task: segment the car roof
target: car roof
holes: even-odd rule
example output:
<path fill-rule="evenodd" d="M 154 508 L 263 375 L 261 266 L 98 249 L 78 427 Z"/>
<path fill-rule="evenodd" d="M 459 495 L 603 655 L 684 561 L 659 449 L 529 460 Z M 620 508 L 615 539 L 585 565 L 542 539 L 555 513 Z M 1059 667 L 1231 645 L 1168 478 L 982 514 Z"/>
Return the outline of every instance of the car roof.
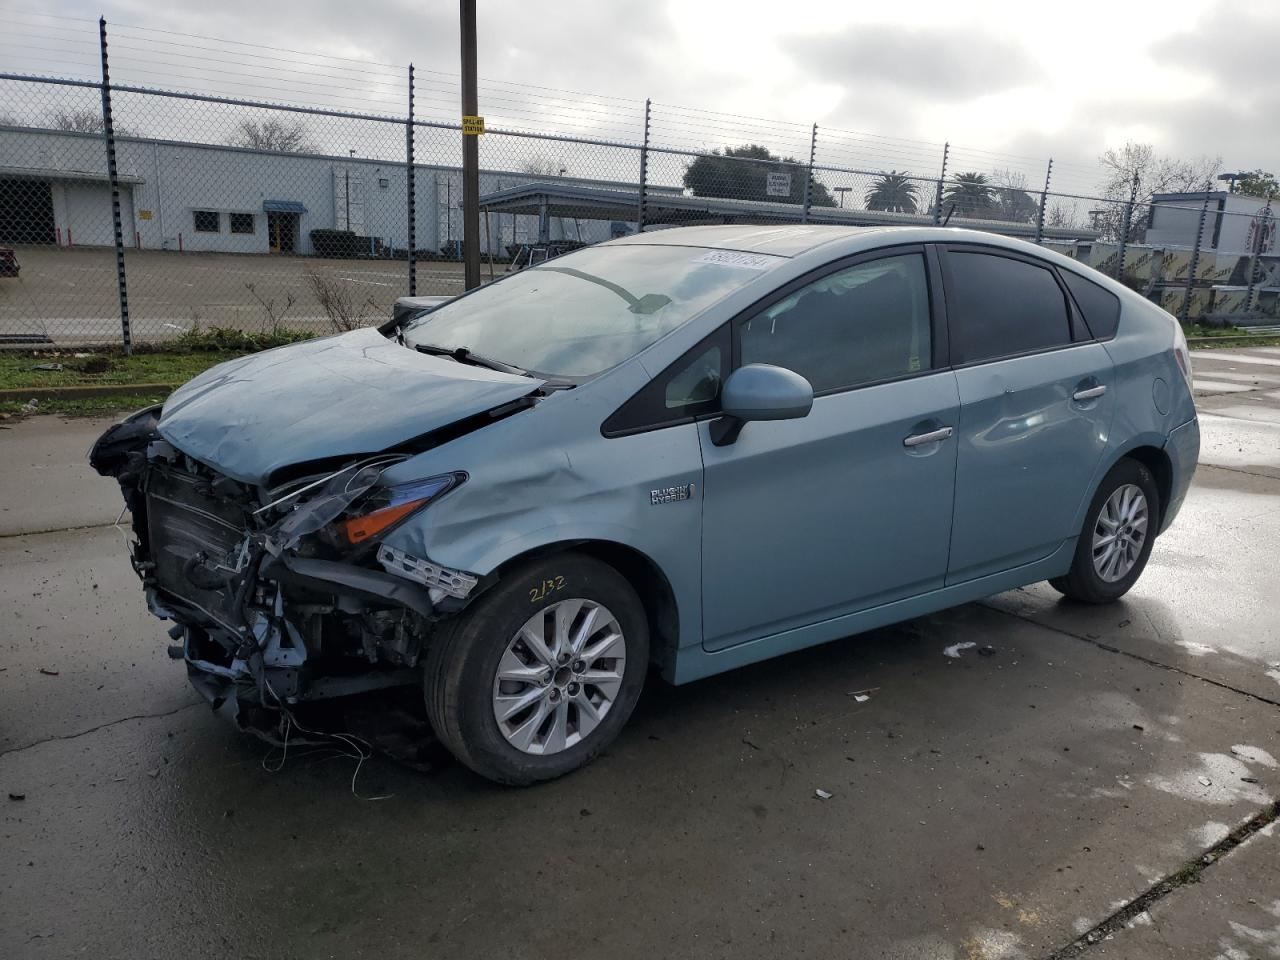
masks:
<path fill-rule="evenodd" d="M 740 225 L 697 226 L 650 230 L 612 241 L 616 244 L 634 244 L 690 246 L 771 254 L 777 256 L 792 257 L 834 240 L 880 232 L 886 228 L 796 224 L 784 225 Z"/>
<path fill-rule="evenodd" d="M 794 225 L 744 225 L 697 226 L 652 230 L 611 241 L 610 244 L 676 245 L 761 253 L 793 258 L 828 245 L 837 245 L 840 249 L 831 253 L 838 255 L 895 244 L 918 243 L 976 243 L 1052 257 L 1051 252 L 1022 240 L 988 232 L 955 227 L 899 226 Z"/>

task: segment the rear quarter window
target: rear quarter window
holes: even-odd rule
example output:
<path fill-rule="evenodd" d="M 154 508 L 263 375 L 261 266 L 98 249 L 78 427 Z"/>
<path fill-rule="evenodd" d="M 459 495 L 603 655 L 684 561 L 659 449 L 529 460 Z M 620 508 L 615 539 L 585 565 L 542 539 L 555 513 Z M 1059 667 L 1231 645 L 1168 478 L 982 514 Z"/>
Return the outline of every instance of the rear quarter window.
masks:
<path fill-rule="evenodd" d="M 1121 306 L 1119 297 L 1095 283 L 1067 270 L 1059 271 L 1077 306 L 1091 335 L 1100 340 L 1112 339 L 1117 331 Z"/>

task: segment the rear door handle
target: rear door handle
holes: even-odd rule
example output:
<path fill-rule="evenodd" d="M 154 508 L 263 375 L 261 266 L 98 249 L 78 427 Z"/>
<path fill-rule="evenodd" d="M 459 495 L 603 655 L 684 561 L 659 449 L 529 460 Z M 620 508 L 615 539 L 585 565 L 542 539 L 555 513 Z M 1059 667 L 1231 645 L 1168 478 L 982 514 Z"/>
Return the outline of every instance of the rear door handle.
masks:
<path fill-rule="evenodd" d="M 929 443 L 941 441 L 950 438 L 954 432 L 952 426 L 945 426 L 929 432 L 909 436 L 903 440 L 904 447 L 913 447 Z"/>
<path fill-rule="evenodd" d="M 1098 398 L 1105 394 L 1107 389 L 1106 385 L 1098 385 L 1093 387 L 1079 390 L 1073 393 L 1072 398 L 1075 401 L 1085 401 Z"/>

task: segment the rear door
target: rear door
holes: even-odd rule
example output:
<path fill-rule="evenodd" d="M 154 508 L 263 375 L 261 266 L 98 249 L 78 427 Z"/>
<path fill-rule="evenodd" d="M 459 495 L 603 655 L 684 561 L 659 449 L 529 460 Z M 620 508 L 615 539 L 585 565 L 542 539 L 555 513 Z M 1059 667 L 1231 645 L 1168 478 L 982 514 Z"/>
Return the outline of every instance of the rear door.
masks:
<path fill-rule="evenodd" d="M 997 248 L 951 245 L 942 250 L 950 342 L 960 398 L 954 518 L 947 584 L 959 583 L 1044 558 L 1078 532 L 1074 520 L 1107 444 L 1114 407 L 1113 367 L 1105 348 L 1091 338 L 1051 264 Z"/>

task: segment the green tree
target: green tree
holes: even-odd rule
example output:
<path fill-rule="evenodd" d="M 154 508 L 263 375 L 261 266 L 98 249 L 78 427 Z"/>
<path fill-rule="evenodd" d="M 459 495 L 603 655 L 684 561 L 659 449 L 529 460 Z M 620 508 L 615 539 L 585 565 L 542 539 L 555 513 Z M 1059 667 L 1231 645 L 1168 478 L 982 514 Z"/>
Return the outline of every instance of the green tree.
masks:
<path fill-rule="evenodd" d="M 1261 169 L 1257 169 L 1237 179 L 1234 189 L 1236 193 L 1259 197 L 1274 196 L 1280 194 L 1280 187 L 1274 175 Z"/>
<path fill-rule="evenodd" d="M 979 217 L 991 215 L 994 202 L 991 180 L 984 174 L 976 172 L 965 172 L 957 175 L 943 193 L 943 211 L 950 211 L 953 203 L 955 215 L 963 217 Z"/>
<path fill-rule="evenodd" d="M 1010 168 L 995 170 L 990 178 L 993 189 L 992 216 L 997 219 L 1013 223 L 1033 223 L 1038 219 L 1040 211 L 1039 202 L 1029 193 L 1026 175 Z"/>
<path fill-rule="evenodd" d="M 866 209 L 902 213 L 917 213 L 917 183 L 906 173 L 892 170 L 878 176 L 866 193 L 864 200 Z"/>
<path fill-rule="evenodd" d="M 731 147 L 698 156 L 686 169 L 683 176 L 683 185 L 696 196 L 715 197 L 800 204 L 804 199 L 805 166 L 793 157 L 779 157 L 760 144 L 749 144 L 738 147 Z M 788 197 L 770 197 L 767 192 L 768 175 L 772 173 L 790 174 L 790 192 Z M 810 202 L 812 206 L 835 206 L 834 201 L 824 185 L 811 177 Z"/>

